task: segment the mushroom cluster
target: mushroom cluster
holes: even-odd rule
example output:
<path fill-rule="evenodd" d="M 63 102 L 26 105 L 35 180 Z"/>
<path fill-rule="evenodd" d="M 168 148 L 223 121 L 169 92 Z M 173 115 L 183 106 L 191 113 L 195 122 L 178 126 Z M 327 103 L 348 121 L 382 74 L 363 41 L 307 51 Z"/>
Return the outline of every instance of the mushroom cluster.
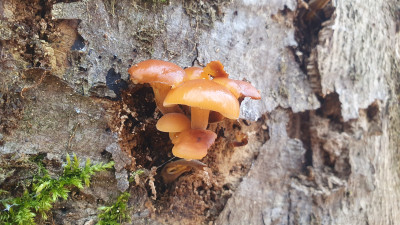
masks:
<path fill-rule="evenodd" d="M 217 138 L 217 134 L 207 129 L 208 124 L 218 122 L 225 118 L 234 119 L 238 119 L 240 110 L 240 104 L 245 97 L 249 97 L 253 99 L 261 99 L 259 91 L 249 83 L 244 81 L 229 79 L 222 64 L 218 61 L 213 61 L 207 64 L 204 68 L 196 67 L 191 67 L 183 69 L 175 64 L 159 60 L 150 59 L 132 66 L 128 71 L 130 75 L 130 79 L 136 84 L 140 84 L 149 83 L 154 92 L 156 105 L 163 115 L 156 124 L 157 129 L 163 132 L 169 132 L 170 139 L 174 145 L 172 152 L 174 156 L 188 160 L 195 159 L 201 159 L 206 156 L 208 150 Z M 190 109 L 190 113 L 184 113 L 186 108 Z"/>

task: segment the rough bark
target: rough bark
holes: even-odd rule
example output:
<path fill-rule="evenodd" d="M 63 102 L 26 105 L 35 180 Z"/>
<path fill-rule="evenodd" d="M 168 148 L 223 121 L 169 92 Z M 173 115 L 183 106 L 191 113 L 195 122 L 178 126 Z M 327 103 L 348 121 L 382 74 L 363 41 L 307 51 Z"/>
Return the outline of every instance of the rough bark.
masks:
<path fill-rule="evenodd" d="M 134 206 L 132 217 L 135 223 L 191 224 L 212 222 L 222 224 L 395 224 L 399 215 L 398 164 L 400 112 L 398 104 L 399 88 L 399 22 L 398 1 L 333 1 L 326 7 L 317 11 L 316 25 L 303 20 L 302 14 L 309 12 L 301 1 L 289 0 L 250 1 L 246 0 L 224 1 L 115 1 L 111 0 L 41 1 L 3 0 L 0 4 L 0 64 L 0 147 L 1 165 L 11 164 L 10 155 L 15 158 L 25 155 L 46 154 L 47 168 L 57 171 L 65 154 L 75 152 L 78 156 L 96 161 L 116 160 L 115 172 L 97 176 L 90 188 L 78 193 L 79 197 L 60 203 L 53 212 L 53 219 L 58 224 L 88 224 L 96 222 L 96 208 L 115 199 L 119 191 L 131 192 L 130 206 Z M 134 85 L 128 80 L 128 66 L 149 58 L 154 58 L 171 61 L 183 67 L 203 65 L 212 60 L 220 60 L 233 78 L 248 80 L 261 91 L 262 101 L 244 101 L 240 120 L 224 122 L 210 127 L 221 136 L 203 162 L 209 166 L 206 170 L 186 174 L 170 185 L 165 185 L 152 173 L 171 158 L 169 138 L 155 129 L 155 123 L 160 114 L 155 108 L 151 89 L 142 85 Z M 129 172 L 143 167 L 146 173 L 137 186 L 128 183 Z M 20 172 L 0 176 L 0 187 L 12 186 Z M 234 148 L 232 143 L 242 136 L 247 136 L 248 145 Z M 321 27 L 317 24 L 326 18 Z"/>
<path fill-rule="evenodd" d="M 321 109 L 298 115 L 302 121 L 291 129 L 300 129 L 300 138 L 311 153 L 312 161 L 307 168 L 306 174 L 301 172 L 304 165 L 301 160 L 305 151 L 302 145 L 292 145 L 294 139 L 277 127 L 270 125 L 271 133 L 276 132 L 260 151 L 259 157 L 219 217 L 218 224 L 272 224 L 395 224 L 398 219 L 399 204 L 397 200 L 399 196 L 398 183 L 398 85 L 397 87 L 399 58 L 395 49 L 399 46 L 394 7 L 395 2 L 373 1 L 334 1 L 335 10 L 330 20 L 323 24 L 324 28 L 319 33 L 319 43 L 312 51 L 310 67 L 308 69 L 312 76 L 320 76 L 321 83 L 317 86 L 325 97 Z M 271 123 L 296 123 L 296 120 L 288 120 L 283 113 L 273 113 Z"/>

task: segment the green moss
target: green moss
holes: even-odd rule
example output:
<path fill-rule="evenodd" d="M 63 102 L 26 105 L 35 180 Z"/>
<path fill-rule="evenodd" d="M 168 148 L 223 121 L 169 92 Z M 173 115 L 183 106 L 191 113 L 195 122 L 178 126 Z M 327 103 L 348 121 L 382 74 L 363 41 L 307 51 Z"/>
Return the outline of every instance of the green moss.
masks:
<path fill-rule="evenodd" d="M 128 192 L 123 192 L 118 198 L 116 202 L 113 205 L 100 207 L 99 210 L 103 212 L 98 215 L 99 220 L 97 224 L 98 225 L 118 225 L 124 222 L 130 222 L 130 218 L 129 213 L 131 210 L 127 205 L 130 195 Z M 140 176 L 144 174 L 145 170 L 142 169 L 138 169 L 130 174 L 129 182 L 133 182 L 134 181 L 136 176 Z"/>
<path fill-rule="evenodd" d="M 80 162 L 74 153 L 72 162 L 68 154 L 66 160 L 67 162 L 63 169 L 62 175 L 58 178 L 52 178 L 41 162 L 42 158 L 37 158 L 31 159 L 38 164 L 38 168 L 34 177 L 29 186 L 24 187 L 24 192 L 20 197 L 0 196 L 0 202 L 3 206 L 0 206 L 0 224 L 36 224 L 36 220 L 47 220 L 47 214 L 52 208 L 54 203 L 61 198 L 65 200 L 67 199 L 71 187 L 76 187 L 83 190 L 84 186 L 89 186 L 91 177 L 97 172 L 103 171 L 112 168 L 115 162 L 110 162 L 106 164 L 94 164 L 93 166 L 88 158 L 83 168 L 79 166 Z"/>
<path fill-rule="evenodd" d="M 113 205 L 100 207 L 99 210 L 103 212 L 98 215 L 99 220 L 97 224 L 98 225 L 118 225 L 122 223 L 123 222 L 129 222 L 131 217 L 127 214 L 130 210 L 127 205 L 128 200 L 130 196 L 131 195 L 127 192 L 123 192 L 118 198 L 116 202 Z"/>
<path fill-rule="evenodd" d="M 129 182 L 133 182 L 135 179 L 136 175 L 139 176 L 145 173 L 146 172 L 142 169 L 139 169 L 131 173 L 130 177 L 129 178 Z"/>

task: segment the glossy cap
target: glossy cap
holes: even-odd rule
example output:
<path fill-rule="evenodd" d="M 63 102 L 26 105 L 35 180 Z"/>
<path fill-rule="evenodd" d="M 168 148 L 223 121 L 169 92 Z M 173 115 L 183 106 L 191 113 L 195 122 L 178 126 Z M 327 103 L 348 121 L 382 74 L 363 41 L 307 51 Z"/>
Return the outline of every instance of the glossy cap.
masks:
<path fill-rule="evenodd" d="M 182 83 L 174 89 L 169 92 L 166 97 L 163 105 L 167 107 L 171 105 L 178 104 L 186 105 L 203 109 L 215 111 L 221 113 L 225 117 L 232 119 L 238 119 L 240 110 L 239 107 L 239 103 L 236 97 L 225 87 L 217 83 L 210 80 L 199 79 L 197 80 L 192 80 L 186 81 Z"/>
<path fill-rule="evenodd" d="M 185 69 L 184 70 L 186 74 L 184 78 L 184 81 L 190 80 L 201 79 L 205 79 L 209 80 L 211 78 L 208 75 L 203 73 L 203 69 L 199 67 L 189 67 Z"/>
<path fill-rule="evenodd" d="M 166 132 L 182 132 L 182 131 L 190 129 L 191 123 L 188 117 L 185 115 L 181 113 L 168 113 L 161 117 L 158 121 L 156 125 L 156 127 L 159 131 Z"/>
<path fill-rule="evenodd" d="M 203 74 L 205 75 L 209 75 L 213 77 L 223 77 L 227 78 L 229 75 L 229 74 L 225 72 L 224 67 L 220 61 L 212 61 L 206 65 L 207 66 L 203 68 Z"/>
<path fill-rule="evenodd" d="M 182 82 L 185 75 L 185 71 L 177 65 L 173 63 L 160 60 L 149 59 L 149 60 L 144 61 L 134 65 L 128 70 L 131 80 L 135 83 L 150 83 L 155 82 L 165 84 L 171 86 L 175 86 Z"/>
<path fill-rule="evenodd" d="M 209 130 L 193 129 L 187 130 L 182 132 L 173 140 L 174 146 L 172 150 L 173 155 L 180 158 L 189 159 L 201 159 L 207 155 L 207 151 L 211 146 L 214 142 L 217 137 L 216 133 Z"/>
<path fill-rule="evenodd" d="M 254 86 L 249 83 L 244 81 L 228 79 L 229 78 L 226 78 L 218 77 L 211 80 L 218 83 L 224 86 L 231 91 L 233 95 L 237 98 L 245 97 L 249 97 L 253 99 L 261 99 L 261 96 L 259 92 Z"/>

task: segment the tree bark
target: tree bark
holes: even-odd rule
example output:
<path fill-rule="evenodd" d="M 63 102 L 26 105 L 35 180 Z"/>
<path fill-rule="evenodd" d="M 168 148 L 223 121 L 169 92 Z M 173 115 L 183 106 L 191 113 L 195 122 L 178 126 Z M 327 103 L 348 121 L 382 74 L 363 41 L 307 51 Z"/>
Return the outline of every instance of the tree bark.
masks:
<path fill-rule="evenodd" d="M 115 172 L 97 175 L 91 187 L 78 193 L 81 198 L 72 198 L 57 205 L 51 219 L 57 224 L 93 224 L 96 220 L 97 208 L 116 199 L 120 191 L 130 191 L 133 224 L 192 224 L 196 223 L 239 224 L 395 224 L 400 214 L 399 165 L 400 112 L 399 107 L 399 2 L 395 0 L 383 1 L 332 1 L 325 7 L 316 9 L 300 0 L 169 1 L 121 0 L 41 1 L 5 0 L 0 3 L 0 69 L 0 147 L 1 165 L 13 165 L 26 155 L 45 154 L 45 166 L 56 173 L 66 155 L 74 152 L 80 157 L 89 158 L 96 162 L 115 160 Z M 251 82 L 262 93 L 261 101 L 245 100 L 242 105 L 241 120 L 224 122 L 208 127 L 220 136 L 203 162 L 209 166 L 205 170 L 188 172 L 171 184 L 163 184 L 157 170 L 172 158 L 168 136 L 155 130 L 155 124 L 161 113 L 155 107 L 151 87 L 131 83 L 127 70 L 131 65 L 150 58 L 170 61 L 182 67 L 203 66 L 214 60 L 221 61 L 232 78 Z M 10 187 L 23 178 L 19 172 L 30 168 L 21 168 L 0 176 L 0 188 Z M 141 168 L 147 171 L 136 185 L 128 182 L 131 172 Z M 241 137 L 246 137 L 247 145 L 234 147 Z M 317 14 L 310 20 L 303 16 L 311 12 Z M 13 166 L 0 168 L 5 171 Z"/>

